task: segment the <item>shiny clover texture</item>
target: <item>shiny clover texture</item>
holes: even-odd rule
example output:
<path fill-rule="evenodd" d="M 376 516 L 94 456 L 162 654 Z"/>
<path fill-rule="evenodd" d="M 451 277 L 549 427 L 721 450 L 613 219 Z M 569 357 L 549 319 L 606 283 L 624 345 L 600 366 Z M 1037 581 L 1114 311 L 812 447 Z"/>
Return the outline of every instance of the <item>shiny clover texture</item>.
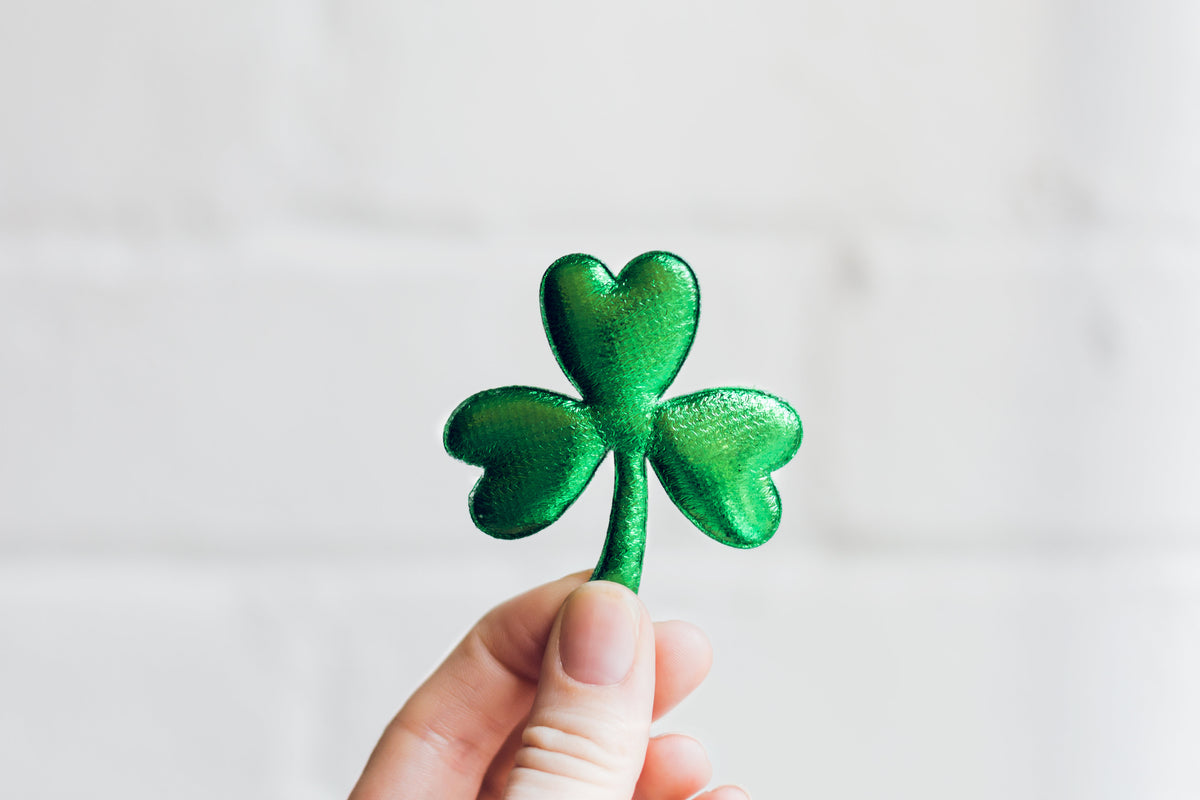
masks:
<path fill-rule="evenodd" d="M 699 319 L 699 291 L 694 272 L 680 257 L 664 252 L 648 252 L 631 260 L 616 278 L 598 259 L 580 253 L 563 257 L 549 267 L 541 283 L 542 318 L 549 342 L 561 368 L 583 399 L 531 387 L 511 386 L 479 392 L 466 400 L 451 414 L 444 431 L 445 448 L 454 457 L 485 470 L 470 495 L 470 513 L 477 528 L 498 539 L 520 539 L 551 525 L 578 498 L 609 451 L 614 453 L 615 491 L 604 549 L 591 579 L 617 581 L 637 592 L 641 578 L 647 519 L 647 458 L 672 501 L 700 530 L 717 541 L 738 548 L 758 547 L 773 536 L 780 523 L 781 503 L 770 474 L 791 460 L 802 442 L 802 423 L 790 404 L 765 392 L 744 388 L 715 388 L 664 401 L 661 397 L 674 380 L 691 347 Z"/>

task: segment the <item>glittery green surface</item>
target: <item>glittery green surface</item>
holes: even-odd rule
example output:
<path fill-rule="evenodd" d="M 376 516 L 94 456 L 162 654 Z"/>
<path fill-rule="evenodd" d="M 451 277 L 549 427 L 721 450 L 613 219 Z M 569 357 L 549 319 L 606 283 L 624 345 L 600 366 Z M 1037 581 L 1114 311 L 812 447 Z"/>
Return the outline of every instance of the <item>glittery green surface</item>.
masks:
<path fill-rule="evenodd" d="M 699 316 L 699 290 L 692 270 L 681 258 L 661 251 L 637 256 L 615 278 L 601 262 L 585 254 L 568 255 L 553 263 L 542 279 L 541 298 L 544 327 L 558 363 L 581 395 L 581 400 L 535 388 L 514 386 L 480 392 L 464 401 L 452 414 L 445 428 L 445 447 L 452 456 L 485 469 L 469 498 L 474 524 L 494 538 L 515 539 L 537 532 L 558 519 L 582 492 L 609 450 L 615 454 L 615 490 L 606 541 L 592 579 L 615 580 L 636 591 L 640 583 L 646 531 L 648 460 L 672 500 L 699 529 L 719 542 L 741 548 L 755 547 L 770 539 L 779 527 L 782 504 L 769 474 L 788 462 L 800 446 L 803 431 L 797 414 L 784 400 L 756 390 L 737 388 L 712 389 L 666 401 L 661 400 L 691 348 Z"/>

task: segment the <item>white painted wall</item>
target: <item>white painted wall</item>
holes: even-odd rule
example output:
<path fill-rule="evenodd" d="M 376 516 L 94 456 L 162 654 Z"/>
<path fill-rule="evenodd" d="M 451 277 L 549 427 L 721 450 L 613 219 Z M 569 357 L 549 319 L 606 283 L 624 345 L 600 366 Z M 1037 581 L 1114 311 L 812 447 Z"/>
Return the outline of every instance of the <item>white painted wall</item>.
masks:
<path fill-rule="evenodd" d="M 543 337 L 536 298 L 540 274 L 557 255 L 586 250 L 617 268 L 644 249 L 673 249 L 697 269 L 705 301 L 697 344 L 672 393 L 719 385 L 759 385 L 790 399 L 805 419 L 806 443 L 778 479 L 786 508 L 782 532 L 762 551 L 734 552 L 701 537 L 655 488 L 644 596 L 656 616 L 685 616 L 708 628 L 718 651 L 712 678 L 666 725 L 703 735 L 722 779 L 742 781 L 757 797 L 1162 800 L 1200 795 L 1200 271 L 1200 6 L 1188 0 L 718 3 L 510 3 L 49 0 L 0 4 L 0 795 L 25 798 L 322 798 L 346 795 L 384 722 L 471 621 L 508 594 L 595 562 L 609 505 L 607 471 L 555 528 L 519 543 L 494 542 L 472 528 L 464 504 L 476 472 L 443 454 L 439 430 L 451 409 L 474 390 L 513 382 L 567 389 Z"/>

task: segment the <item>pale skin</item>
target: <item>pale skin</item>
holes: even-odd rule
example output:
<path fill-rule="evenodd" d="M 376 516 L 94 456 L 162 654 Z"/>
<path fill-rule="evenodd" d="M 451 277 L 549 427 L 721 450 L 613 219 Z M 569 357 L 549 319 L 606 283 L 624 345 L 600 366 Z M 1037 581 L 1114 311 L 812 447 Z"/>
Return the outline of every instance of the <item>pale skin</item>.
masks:
<path fill-rule="evenodd" d="M 717 800 L 749 800 L 743 789 L 729 785 L 706 791 L 712 768 L 700 742 L 679 733 L 650 738 L 650 725 L 698 687 L 709 671 L 713 652 L 706 636 L 698 627 L 682 621 L 652 623 L 644 606 L 626 587 L 605 581 L 585 582 L 589 573 L 577 573 L 512 598 L 485 615 L 399 711 L 374 750 L 349 800 Z"/>

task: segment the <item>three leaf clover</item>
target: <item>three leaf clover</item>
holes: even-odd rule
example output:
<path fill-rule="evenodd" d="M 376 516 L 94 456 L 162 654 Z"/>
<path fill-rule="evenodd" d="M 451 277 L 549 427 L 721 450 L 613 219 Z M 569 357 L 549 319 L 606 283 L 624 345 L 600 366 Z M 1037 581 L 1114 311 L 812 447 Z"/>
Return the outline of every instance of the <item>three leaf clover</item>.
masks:
<path fill-rule="evenodd" d="M 616 487 L 604 550 L 591 579 L 614 580 L 638 591 L 645 545 L 647 502 L 646 461 L 650 461 L 669 497 L 702 532 L 727 545 L 746 549 L 765 543 L 778 529 L 782 507 L 770 473 L 788 463 L 801 444 L 802 428 L 798 415 L 785 401 L 763 392 L 742 388 L 717 388 L 663 401 L 693 342 L 699 314 L 699 289 L 691 268 L 681 258 L 667 252 L 648 252 L 631 260 L 616 278 L 598 259 L 582 254 L 564 256 L 549 267 L 541 283 L 542 318 L 548 339 L 561 368 L 583 398 L 577 399 L 538 388 L 513 386 L 483 391 L 467 399 L 452 413 L 443 433 L 448 454 L 485 470 L 469 496 L 470 513 L 477 528 L 498 539 L 518 539 L 534 533 L 556 521 L 582 492 L 609 451 L 614 453 Z"/>

